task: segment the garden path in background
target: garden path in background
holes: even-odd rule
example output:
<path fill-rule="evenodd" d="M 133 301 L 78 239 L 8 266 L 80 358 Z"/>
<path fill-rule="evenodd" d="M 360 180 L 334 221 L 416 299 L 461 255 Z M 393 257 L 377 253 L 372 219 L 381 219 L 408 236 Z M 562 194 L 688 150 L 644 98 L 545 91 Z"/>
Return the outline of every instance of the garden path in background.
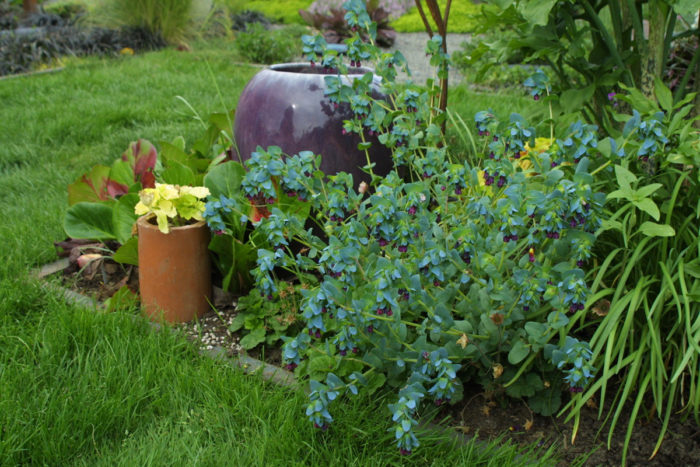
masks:
<path fill-rule="evenodd" d="M 418 33 L 398 33 L 394 45 L 390 50 L 399 50 L 403 54 L 407 61 L 414 83 L 421 85 L 425 84 L 426 79 L 431 78 L 437 79 L 434 68 L 429 65 L 429 57 L 425 55 L 426 44 L 429 38 L 426 32 Z M 447 34 L 447 43 L 448 53 L 450 54 L 459 49 L 462 42 L 470 40 L 471 34 Z M 458 84 L 462 79 L 462 75 L 454 68 L 450 70 L 449 81 L 450 84 Z M 400 79 L 407 79 L 406 74 L 402 73 L 399 76 Z"/>

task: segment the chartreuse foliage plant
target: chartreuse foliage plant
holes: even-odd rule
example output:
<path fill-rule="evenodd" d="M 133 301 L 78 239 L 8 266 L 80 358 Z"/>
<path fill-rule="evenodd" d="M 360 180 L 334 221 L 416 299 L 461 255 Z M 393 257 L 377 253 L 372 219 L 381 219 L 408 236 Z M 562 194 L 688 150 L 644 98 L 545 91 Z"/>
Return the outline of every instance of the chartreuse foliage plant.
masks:
<path fill-rule="evenodd" d="M 570 314 L 583 308 L 590 295 L 582 267 L 589 260 L 604 195 L 593 191 L 588 155 L 597 142 L 593 128 L 577 123 L 560 139 L 538 139 L 534 127 L 517 114 L 502 122 L 489 112 L 477 114 L 482 165 L 455 162 L 444 144 L 440 125 L 445 117 L 436 106 L 439 89 L 395 84 L 396 68 L 406 66 L 401 53 L 383 53 L 371 44 L 359 41 L 359 33 L 346 41 L 348 62 L 373 62 L 385 99 L 371 97 L 372 72 L 351 81 L 344 77 L 349 67 L 318 37 L 304 39 L 309 59 L 338 73 L 326 76 L 330 101 L 349 105 L 355 116 L 344 123 L 344 131 L 361 135 L 360 151 L 371 147 L 366 137 L 374 135 L 393 152 L 394 168 L 385 178 L 374 175 L 369 158 L 364 169 L 372 175 L 370 183 L 357 185 L 347 172 L 325 177 L 319 170 L 319 157 L 307 151 L 281 158 L 279 148 L 258 149 L 250 158 L 242 187 L 251 200 L 273 199 L 279 190 L 310 203 L 316 228 L 308 228 L 302 218 L 273 207 L 269 216 L 256 221 L 256 230 L 264 234 L 271 247 L 260 249 L 253 274 L 260 295 L 272 300 L 278 292 L 277 272 L 287 269 L 301 279 L 312 273 L 319 281 L 301 289 L 301 315 L 306 328 L 296 337 L 286 339 L 282 356 L 287 367 L 312 377 L 307 415 L 317 428 L 327 429 L 332 421 L 331 406 L 337 398 L 386 385 L 396 389 L 394 398 L 388 405 L 394 425 L 391 431 L 402 454 L 409 454 L 420 444 L 414 432 L 420 405 L 450 403 L 460 399 L 463 381 L 471 380 L 525 399 L 537 413 L 552 414 L 560 407 L 562 390 L 581 392 L 594 376 L 589 345 L 566 333 Z M 372 38 L 375 31 L 361 1 L 346 2 L 348 22 Z M 438 68 L 445 59 L 436 37 L 426 47 Z"/>
<path fill-rule="evenodd" d="M 140 216 L 147 215 L 155 215 L 159 230 L 165 234 L 169 233 L 171 225 L 175 227 L 186 225 L 191 222 L 203 220 L 203 214 L 205 207 L 204 199 L 210 194 L 209 190 L 205 187 L 182 186 L 156 183 L 154 188 L 147 188 L 139 191 L 139 200 L 134 209 L 135 213 Z"/>
<path fill-rule="evenodd" d="M 615 115 L 625 124 L 621 134 L 603 140 L 598 146 L 602 163 L 595 171 L 597 181 L 607 193 L 607 209 L 596 246 L 597 262 L 590 272 L 593 280 L 589 302 L 594 313 L 578 311 L 566 329 L 595 324 L 591 342 L 592 357 L 600 370 L 595 384 L 570 402 L 571 414 L 578 417 L 579 409 L 593 397 L 597 397 L 601 416 L 606 409 L 610 420 L 608 444 L 626 406 L 631 406 L 623 455 L 624 459 L 637 418 L 658 416 L 663 422 L 656 445 L 649 447 L 652 455 L 657 452 L 666 433 L 671 415 L 679 411 L 700 423 L 700 245 L 698 228 L 700 215 L 700 134 L 689 117 L 692 108 L 693 94 L 674 104 L 671 91 L 657 79 L 653 98 L 648 98 L 635 88 L 615 97 L 632 107 L 632 115 Z"/>

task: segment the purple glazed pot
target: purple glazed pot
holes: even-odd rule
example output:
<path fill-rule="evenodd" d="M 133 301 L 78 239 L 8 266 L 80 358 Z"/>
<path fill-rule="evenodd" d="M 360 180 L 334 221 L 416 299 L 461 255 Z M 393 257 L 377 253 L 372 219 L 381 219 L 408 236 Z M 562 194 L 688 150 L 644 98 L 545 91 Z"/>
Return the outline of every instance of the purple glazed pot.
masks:
<path fill-rule="evenodd" d="M 355 186 L 359 185 L 360 181 L 369 181 L 369 177 L 359 168 L 367 164 L 365 154 L 356 148 L 361 139 L 355 134 L 342 135 L 343 121 L 353 117 L 348 104 L 342 104 L 336 108 L 324 95 L 325 85 L 324 76 L 329 75 L 320 66 L 312 67 L 306 63 L 274 64 L 256 74 L 246 86 L 241 94 L 236 111 L 234 130 L 236 144 L 242 159 L 246 161 L 259 145 L 265 149 L 270 146 L 279 146 L 285 154 L 292 155 L 305 150 L 321 155 L 321 170 L 328 175 L 344 171 L 352 174 Z M 369 151 L 371 161 L 375 163 L 374 172 L 379 175 L 385 175 L 392 169 L 391 152 L 374 138 L 369 140 L 373 143 Z M 351 68 L 350 80 L 372 70 L 365 68 Z M 375 89 L 379 88 L 375 77 Z"/>

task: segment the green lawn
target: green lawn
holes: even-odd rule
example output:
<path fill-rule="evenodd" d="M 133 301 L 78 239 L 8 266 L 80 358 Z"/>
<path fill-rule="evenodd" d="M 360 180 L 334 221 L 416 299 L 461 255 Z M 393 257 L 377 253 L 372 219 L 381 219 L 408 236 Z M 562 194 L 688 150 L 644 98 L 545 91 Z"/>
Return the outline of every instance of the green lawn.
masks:
<path fill-rule="evenodd" d="M 422 438 L 422 446 L 411 458 L 400 458 L 389 431 L 390 419 L 379 396 L 340 403 L 335 414 L 337 421 L 327 433 L 314 430 L 304 417 L 305 396 L 299 391 L 269 385 L 256 376 L 246 376 L 224 364 L 198 355 L 182 337 L 166 332 L 155 333 L 132 309 L 108 315 L 66 304 L 57 293 L 46 290 L 28 276 L 31 268 L 56 259 L 52 243 L 65 237 L 61 225 L 67 202 L 66 185 L 94 164 L 112 162 L 132 140 L 142 137 L 157 143 L 181 135 L 190 142 L 202 129 L 178 95 L 202 115 L 234 107 L 245 83 L 257 71 L 253 67 L 237 65 L 230 43 L 223 41 L 207 46 L 198 43 L 191 54 L 169 50 L 110 60 L 95 58 L 70 62 L 63 72 L 0 80 L 0 121 L 2 125 L 0 152 L 0 200 L 4 221 L 0 226 L 0 460 L 0 464 L 93 465 L 231 465 L 473 465 L 554 464 L 550 453 L 528 451 L 516 458 L 518 449 L 499 441 L 476 450 L 475 444 L 455 445 L 434 434 Z M 476 97 L 465 91 L 457 91 L 453 103 L 470 120 L 474 104 L 508 107 L 511 99 Z"/>

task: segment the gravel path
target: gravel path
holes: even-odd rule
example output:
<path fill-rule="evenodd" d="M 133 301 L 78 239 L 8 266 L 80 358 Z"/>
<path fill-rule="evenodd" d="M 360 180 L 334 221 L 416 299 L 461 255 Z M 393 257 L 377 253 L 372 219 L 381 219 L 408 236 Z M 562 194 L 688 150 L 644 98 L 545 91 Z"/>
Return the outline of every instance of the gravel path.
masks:
<path fill-rule="evenodd" d="M 427 33 L 422 32 L 420 33 L 398 33 L 394 46 L 389 50 L 400 50 L 406 59 L 411 72 L 413 81 L 417 84 L 424 84 L 427 78 L 437 78 L 434 70 L 429 64 L 429 57 L 426 57 L 425 50 L 428 39 Z M 470 40 L 470 34 L 448 34 L 447 39 L 448 53 L 452 53 L 459 48 L 462 42 Z M 461 81 L 462 77 L 455 69 L 451 69 L 449 77 L 450 84 L 456 84 Z M 408 79 L 403 73 L 399 75 L 399 79 Z"/>

